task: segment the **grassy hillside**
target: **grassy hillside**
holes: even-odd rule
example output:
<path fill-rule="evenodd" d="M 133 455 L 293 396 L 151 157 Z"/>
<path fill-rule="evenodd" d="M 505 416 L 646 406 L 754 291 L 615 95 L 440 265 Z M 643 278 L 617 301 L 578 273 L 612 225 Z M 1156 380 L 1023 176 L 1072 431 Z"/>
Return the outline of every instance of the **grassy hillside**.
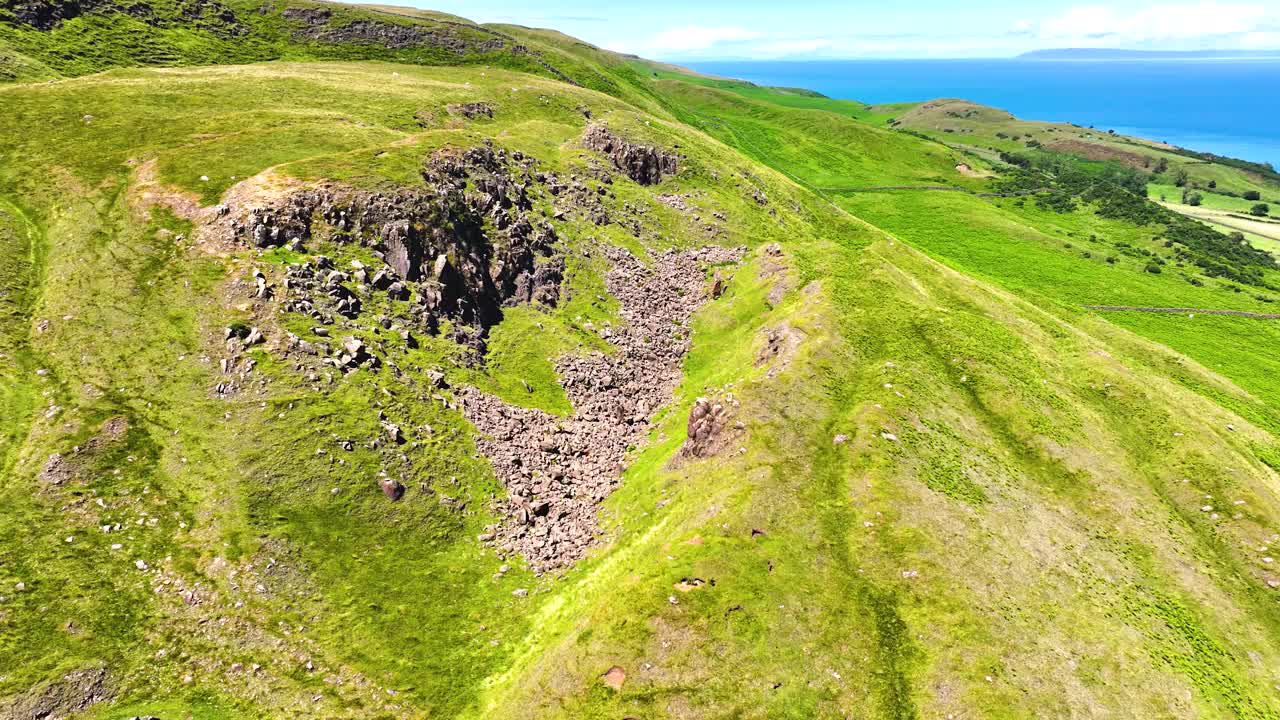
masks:
<path fill-rule="evenodd" d="M 1167 243 L 1167 227 L 1102 216 L 1091 203 L 1065 213 L 1034 196 L 984 197 L 1002 191 L 1000 180 L 944 171 L 947 163 L 965 162 L 982 171 L 985 158 L 974 146 L 953 142 L 947 133 L 938 133 L 939 145 L 921 137 L 860 127 L 856 119 L 824 114 L 820 128 L 808 130 L 807 143 L 859 135 L 899 161 L 873 160 L 872 152 L 858 153 L 852 162 L 840 162 L 838 153 L 789 152 L 800 145 L 798 141 L 753 142 L 752 129 L 761 113 L 784 113 L 763 100 L 750 105 L 733 91 L 708 91 L 704 80 L 677 81 L 672 93 L 706 113 L 701 122 L 726 141 L 827 196 L 834 203 L 932 253 L 956 267 L 1041 300 L 1076 308 L 1091 306 L 1177 307 L 1273 314 L 1278 293 L 1275 268 L 1264 265 L 1264 277 L 1254 285 L 1206 275 L 1204 269 L 1184 261 Z M 1237 336 L 1240 325 L 1188 317 L 1182 327 L 1171 317 L 1152 318 L 1140 313 L 1124 313 L 1111 319 L 1194 357 L 1260 395 L 1259 409 L 1271 418 L 1280 389 L 1265 339 L 1255 346 Z M 975 132 L 1005 132 L 992 129 L 1023 125 L 1006 113 L 957 101 L 939 101 L 921 107 L 956 124 L 968 123 Z M 903 173 L 930 155 L 936 156 L 936 175 Z M 802 111 L 785 123 L 771 124 L 769 132 L 816 121 Z M 849 187 L 824 187 L 829 176 L 813 174 L 814 163 L 825 175 L 837 170 L 851 174 L 838 183 Z M 1271 322 L 1254 322 L 1248 336 L 1269 338 Z M 910 125 L 919 108 L 900 116 L 895 125 Z M 854 175 L 858 162 L 868 169 L 866 175 Z M 990 167 L 1008 167 L 996 157 Z M 944 141 L 953 150 L 945 161 Z"/>
<path fill-rule="evenodd" d="M 1254 257 L 1250 285 L 1213 274 L 1167 238 L 1170 227 L 1106 213 L 1106 198 L 1007 189 L 1026 178 L 983 153 L 891 128 L 884 113 L 799 92 L 687 75 L 544 31 L 502 26 L 503 47 L 438 57 L 432 39 L 392 51 L 384 43 L 300 43 L 289 9 L 331 9 L 326 29 L 367 21 L 493 39 L 484 29 L 438 13 L 291 2 L 224 4 L 249 31 L 234 42 L 160 1 L 143 20 L 102 3 L 48 31 L 0 17 L 0 36 L 31 69 L 0 90 L 0 507 L 0 716 L 253 718 L 1280 717 L 1280 410 L 1272 321 L 1245 316 L 1088 310 L 1101 305 L 1275 313 L 1279 271 Z M 675 390 L 627 449 L 619 482 L 594 505 L 600 531 L 583 560 L 546 572 L 492 541 L 512 501 L 495 448 L 528 439 L 483 431 L 468 406 L 476 391 L 569 428 L 577 418 L 565 357 L 619 354 L 633 298 L 616 285 L 622 249 L 650 268 L 702 246 L 743 249 L 740 263 L 704 263 L 680 295 L 698 302 Z M 464 206 L 493 186 L 493 176 L 452 162 L 471 151 L 527 162 L 528 206 L 498 203 L 473 232 L 502 239 L 518 210 L 552 233 L 564 271 L 558 302 L 508 302 L 477 356 L 455 318 L 403 335 L 427 283 L 402 300 L 350 275 L 389 264 L 389 237 L 344 238 L 333 211 L 315 210 L 307 242 L 259 247 L 227 223 L 249 209 L 332 190 L 387 201 L 426 192 L 441 167 L 458 167 Z M 302 270 L 326 266 L 365 309 L 320 323 L 291 303 Z M 728 412 L 705 452 L 690 452 L 690 419 L 708 396 Z M 325 363 L 305 351 L 352 338 L 373 357 L 359 366 Z M 589 139 L 601 124 L 632 149 L 613 157 Z M 474 238 L 443 222 L 417 229 L 455 233 L 459 255 Z"/>
<path fill-rule="evenodd" d="M 1023 121 L 1004 111 L 961 100 L 948 99 L 922 103 L 890 120 L 892 126 L 913 131 L 997 163 L 1009 156 L 1063 158 L 1093 173 L 1109 166 L 1136 173 L 1148 183 L 1147 195 L 1188 216 L 1203 219 L 1203 214 L 1188 204 L 1186 197 L 1198 194 L 1202 206 L 1247 213 L 1261 200 L 1280 206 L 1280 175 L 1268 166 L 1200 153 L 1154 141 L 1118 135 L 1111 131 L 1057 123 Z M 1276 245 L 1267 233 L 1248 232 L 1245 238 L 1257 247 L 1273 252 Z M 1227 235 L 1241 229 L 1213 223 Z"/>
<path fill-rule="evenodd" d="M 859 189 L 874 186 L 903 185 L 939 185 L 980 188 L 981 183 L 956 169 L 965 157 L 938 143 L 922 142 L 916 138 L 868 126 L 853 120 L 848 114 L 821 105 L 793 107 L 783 103 L 757 99 L 737 91 L 712 88 L 698 81 L 660 80 L 655 83 L 663 95 L 670 98 L 691 116 L 689 122 L 758 160 L 782 170 L 807 187 L 826 189 Z"/>

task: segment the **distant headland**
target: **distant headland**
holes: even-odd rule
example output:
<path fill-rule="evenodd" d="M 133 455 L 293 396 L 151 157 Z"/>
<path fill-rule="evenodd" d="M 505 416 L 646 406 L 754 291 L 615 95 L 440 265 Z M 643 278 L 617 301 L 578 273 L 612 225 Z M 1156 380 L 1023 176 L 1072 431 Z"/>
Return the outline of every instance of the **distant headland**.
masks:
<path fill-rule="evenodd" d="M 1280 59 L 1280 50 L 1215 50 L 1169 51 L 1133 50 L 1097 48 L 1062 48 L 1031 51 L 1017 56 L 1021 60 L 1197 60 L 1220 59 Z"/>

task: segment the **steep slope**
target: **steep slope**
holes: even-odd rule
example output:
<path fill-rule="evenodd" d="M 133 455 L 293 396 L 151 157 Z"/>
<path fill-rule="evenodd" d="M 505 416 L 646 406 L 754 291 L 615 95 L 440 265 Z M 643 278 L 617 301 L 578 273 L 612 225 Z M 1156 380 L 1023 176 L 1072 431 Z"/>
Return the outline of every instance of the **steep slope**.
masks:
<path fill-rule="evenodd" d="M 339 43 L 325 52 L 416 62 L 295 62 L 111 71 L 75 79 L 0 87 L 0 354 L 0 443 L 0 717 L 325 717 L 1276 717 L 1280 710 L 1280 579 L 1272 557 L 1280 535 L 1276 397 L 1266 347 L 1218 364 L 1264 320 L 1096 313 L 1081 305 L 1181 304 L 1256 311 L 1269 293 L 1178 266 L 1157 227 L 1099 215 L 1092 204 L 1061 212 L 1018 197 L 987 197 L 1003 178 L 964 175 L 955 166 L 967 156 L 934 141 L 882 128 L 856 109 L 688 78 L 545 31 L 499 27 L 577 83 L 500 56 L 396 56 L 384 45 Z M 88 4 L 63 27 L 126 25 L 148 37 L 206 32 L 200 24 L 136 22 Z M 433 13 L 323 6 L 351 22 L 462 23 Z M 294 3 L 230 4 L 236 17 L 279 22 Z M 0 24 L 55 57 L 60 31 Z M 98 59 L 141 64 L 119 37 L 103 37 Z M 72 44 L 61 73 L 90 55 Z M 943 183 L 956 191 L 876 189 Z M 1168 254 L 1164 273 L 1143 269 Z"/>

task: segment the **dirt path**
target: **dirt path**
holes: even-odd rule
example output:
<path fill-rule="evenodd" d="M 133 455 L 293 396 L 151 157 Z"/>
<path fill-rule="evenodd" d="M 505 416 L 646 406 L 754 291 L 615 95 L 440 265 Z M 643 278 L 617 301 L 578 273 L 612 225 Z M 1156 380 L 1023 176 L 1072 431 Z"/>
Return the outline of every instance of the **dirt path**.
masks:
<path fill-rule="evenodd" d="M 1096 305 L 1085 305 L 1087 309 L 1103 311 L 1116 311 L 1139 312 L 1170 314 L 1193 314 L 1231 316 L 1265 320 L 1280 320 L 1280 313 L 1272 314 L 1233 310 L 1160 307 L 1124 306 Z"/>

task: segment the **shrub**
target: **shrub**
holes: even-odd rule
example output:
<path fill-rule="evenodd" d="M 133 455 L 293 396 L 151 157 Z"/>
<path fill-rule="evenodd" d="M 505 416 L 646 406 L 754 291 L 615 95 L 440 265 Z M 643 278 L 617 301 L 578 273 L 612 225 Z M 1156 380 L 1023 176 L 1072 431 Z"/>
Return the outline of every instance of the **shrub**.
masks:
<path fill-rule="evenodd" d="M 1203 196 L 1199 193 L 1190 193 L 1187 197 L 1186 201 L 1188 205 L 1195 206 L 1200 206 L 1203 201 Z"/>
<path fill-rule="evenodd" d="M 1162 269 L 1158 265 L 1154 264 L 1148 264 L 1145 268 L 1146 272 L 1154 274 L 1162 274 Z"/>
<path fill-rule="evenodd" d="M 1265 203 L 1258 203 L 1253 206 L 1250 211 L 1250 214 L 1257 217 L 1265 217 L 1269 215 L 1270 209 L 1269 205 Z"/>
<path fill-rule="evenodd" d="M 1217 185 L 1216 180 L 1210 180 L 1208 184 L 1208 188 L 1212 189 L 1216 189 Z"/>
<path fill-rule="evenodd" d="M 1242 194 L 1242 198 L 1246 200 L 1253 201 L 1257 201 L 1261 199 L 1261 195 L 1259 191 L 1252 190 L 1246 191 Z"/>

